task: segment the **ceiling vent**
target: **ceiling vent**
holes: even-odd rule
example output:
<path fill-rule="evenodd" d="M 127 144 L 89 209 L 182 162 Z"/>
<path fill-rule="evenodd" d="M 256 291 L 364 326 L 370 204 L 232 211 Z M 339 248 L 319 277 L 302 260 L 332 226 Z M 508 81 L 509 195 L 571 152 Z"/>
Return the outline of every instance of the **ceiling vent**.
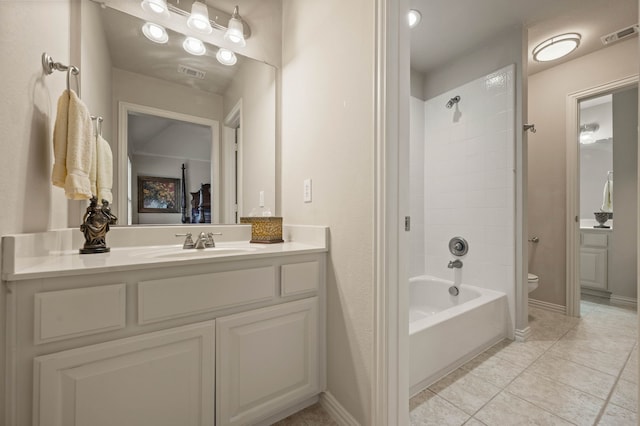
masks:
<path fill-rule="evenodd" d="M 639 32 L 639 25 L 637 24 L 616 31 L 601 37 L 601 40 L 604 45 L 608 45 L 621 40 L 629 38 L 638 34 Z"/>
<path fill-rule="evenodd" d="M 199 70 L 180 64 L 178 66 L 178 72 L 194 78 L 203 79 L 205 78 L 206 72 L 204 71 Z"/>

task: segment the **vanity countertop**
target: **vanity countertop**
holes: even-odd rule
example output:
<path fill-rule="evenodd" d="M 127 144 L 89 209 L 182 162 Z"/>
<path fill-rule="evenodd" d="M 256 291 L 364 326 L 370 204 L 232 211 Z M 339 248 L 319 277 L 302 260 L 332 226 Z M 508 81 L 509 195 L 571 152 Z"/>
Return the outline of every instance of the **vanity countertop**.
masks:
<path fill-rule="evenodd" d="M 69 276 L 100 273 L 182 266 L 256 259 L 278 256 L 287 256 L 312 253 L 328 252 L 327 240 L 328 228 L 324 227 L 285 226 L 285 238 L 289 241 L 275 244 L 251 244 L 246 240 L 216 242 L 216 249 L 183 249 L 181 244 L 165 244 L 137 246 L 111 247 L 110 252 L 98 254 L 79 254 L 78 250 L 59 244 L 63 249 L 29 250 L 29 241 L 22 241 L 24 236 L 42 244 L 42 239 L 51 240 L 65 240 L 59 235 L 48 235 L 58 231 L 49 231 L 49 233 L 16 235 L 3 237 L 3 256 L 2 279 L 9 281 Z"/>

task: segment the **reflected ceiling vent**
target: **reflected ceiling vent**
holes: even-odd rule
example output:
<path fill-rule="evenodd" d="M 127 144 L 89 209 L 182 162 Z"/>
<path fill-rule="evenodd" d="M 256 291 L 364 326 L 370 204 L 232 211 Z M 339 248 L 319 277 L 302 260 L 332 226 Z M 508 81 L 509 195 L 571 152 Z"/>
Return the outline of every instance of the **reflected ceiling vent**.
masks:
<path fill-rule="evenodd" d="M 613 43 L 619 41 L 629 38 L 638 34 L 639 32 L 639 25 L 637 24 L 616 31 L 612 33 L 602 36 L 601 40 L 604 45 L 608 45 Z"/>
<path fill-rule="evenodd" d="M 178 66 L 178 72 L 194 78 L 203 79 L 205 78 L 206 72 L 204 71 L 199 70 L 180 64 Z"/>

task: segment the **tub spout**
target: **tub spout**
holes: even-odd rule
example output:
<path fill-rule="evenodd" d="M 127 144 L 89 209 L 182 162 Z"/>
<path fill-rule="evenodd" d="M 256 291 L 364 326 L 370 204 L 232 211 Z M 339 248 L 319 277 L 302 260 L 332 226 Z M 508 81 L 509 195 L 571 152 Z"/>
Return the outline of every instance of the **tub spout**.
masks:
<path fill-rule="evenodd" d="M 452 269 L 455 268 L 462 268 L 463 264 L 459 259 L 455 259 L 457 260 L 450 261 L 448 264 L 448 268 Z"/>
<path fill-rule="evenodd" d="M 458 296 L 459 294 L 459 289 L 456 285 L 449 287 L 448 292 L 449 290 L 450 295 L 454 296 Z"/>

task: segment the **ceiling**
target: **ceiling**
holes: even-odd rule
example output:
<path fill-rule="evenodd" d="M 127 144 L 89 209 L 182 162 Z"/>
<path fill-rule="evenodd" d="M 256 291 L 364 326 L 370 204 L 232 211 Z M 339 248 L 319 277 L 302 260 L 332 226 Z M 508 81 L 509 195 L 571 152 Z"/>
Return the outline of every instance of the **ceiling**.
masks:
<path fill-rule="evenodd" d="M 422 15 L 422 21 L 417 27 L 411 30 L 411 68 L 419 72 L 426 73 L 441 66 L 481 45 L 518 26 L 523 25 L 528 29 L 529 74 L 533 74 L 558 64 L 592 52 L 603 47 L 599 37 L 638 22 L 638 0 L 410 0 L 410 8 L 419 10 Z M 564 59 L 546 63 L 534 62 L 530 52 L 539 43 L 550 37 L 571 31 L 581 33 L 582 39 L 579 48 Z"/>
<path fill-rule="evenodd" d="M 141 28 L 144 22 L 134 16 L 109 8 L 101 10 L 105 34 L 109 48 L 113 67 L 136 73 L 145 75 L 176 83 L 212 93 L 222 94 L 231 82 L 236 71 L 246 59 L 240 55 L 235 55 L 239 58 L 236 66 L 226 66 L 219 63 L 216 59 L 217 47 L 209 45 L 206 54 L 202 56 L 195 56 L 188 53 L 181 47 L 184 36 L 168 29 L 169 42 L 163 45 L 155 44 L 143 36 Z M 183 65 L 192 69 L 205 72 L 204 79 L 194 78 L 178 73 L 178 65 Z"/>

